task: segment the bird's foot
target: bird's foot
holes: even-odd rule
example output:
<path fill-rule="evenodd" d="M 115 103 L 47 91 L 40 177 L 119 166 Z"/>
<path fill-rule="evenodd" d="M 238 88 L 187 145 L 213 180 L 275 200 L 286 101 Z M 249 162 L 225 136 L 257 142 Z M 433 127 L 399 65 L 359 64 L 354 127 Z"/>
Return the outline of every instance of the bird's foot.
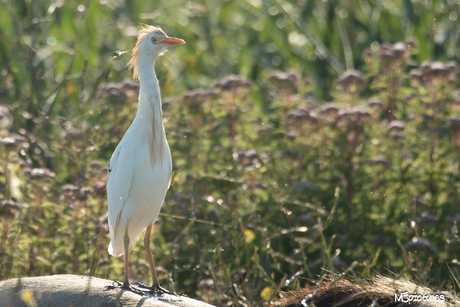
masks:
<path fill-rule="evenodd" d="M 122 287 L 122 283 L 118 281 L 114 281 L 113 280 L 112 285 L 108 285 L 107 284 L 106 289 L 111 290 L 116 288 L 120 288 Z"/>
<path fill-rule="evenodd" d="M 141 283 L 136 283 L 136 289 L 137 289 L 146 293 L 148 293 L 156 295 L 161 296 L 164 294 L 172 294 L 171 292 L 163 288 L 159 285 L 155 286 L 148 286 L 144 285 Z"/>
<path fill-rule="evenodd" d="M 110 290 L 118 288 L 120 289 L 124 289 L 135 293 L 144 296 L 146 292 L 146 291 L 139 289 L 128 283 L 127 285 L 122 283 L 118 281 L 113 281 L 112 285 L 110 285 L 106 286 L 106 289 Z"/>

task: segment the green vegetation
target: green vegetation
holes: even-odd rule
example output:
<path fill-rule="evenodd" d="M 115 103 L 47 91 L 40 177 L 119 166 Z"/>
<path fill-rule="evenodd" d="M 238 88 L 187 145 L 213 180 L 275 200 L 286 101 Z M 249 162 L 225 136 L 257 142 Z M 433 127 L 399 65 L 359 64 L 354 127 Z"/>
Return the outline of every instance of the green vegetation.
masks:
<path fill-rule="evenodd" d="M 460 1 L 305 1 L 261 0 L 215 1 L 53 1 L 3 1 L 0 13 L 0 200 L 0 279 L 63 273 L 83 274 L 122 280 L 123 259 L 109 257 L 105 186 L 107 161 L 135 115 L 138 84 L 126 80 L 128 55 L 113 56 L 134 46 L 138 22 L 161 26 L 169 35 L 186 39 L 187 45 L 172 48 L 156 65 L 164 100 L 164 122 L 173 158 L 173 181 L 152 238 L 154 256 L 163 286 L 215 304 L 259 305 L 274 298 L 280 290 L 295 289 L 325 273 L 321 268 L 367 276 L 374 272 L 402 274 L 434 287 L 457 289 L 460 168 L 460 95 L 457 78 Z M 131 279 L 147 283 L 150 269 L 140 241 L 131 248 Z"/>

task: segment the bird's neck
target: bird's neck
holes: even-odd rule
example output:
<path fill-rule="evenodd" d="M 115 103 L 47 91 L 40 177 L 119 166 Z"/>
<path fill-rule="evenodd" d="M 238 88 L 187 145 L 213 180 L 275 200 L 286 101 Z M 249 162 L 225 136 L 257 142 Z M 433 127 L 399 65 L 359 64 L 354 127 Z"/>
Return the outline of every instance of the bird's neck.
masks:
<path fill-rule="evenodd" d="M 140 87 L 139 100 L 139 104 L 138 111 L 136 116 L 147 116 L 152 120 L 161 123 L 162 118 L 161 99 L 160 90 L 158 80 L 155 73 L 154 66 L 155 62 L 150 65 L 139 66 L 138 72 L 139 70 Z"/>
<path fill-rule="evenodd" d="M 165 133 L 162 121 L 162 114 L 160 90 L 157 78 L 154 69 L 154 62 L 149 65 L 142 66 L 138 68 L 140 82 L 139 105 L 135 120 L 143 127 L 148 131 L 144 136 L 150 148 L 150 160 L 153 166 L 154 165 L 159 162 L 163 163 L 164 151 L 166 146 L 165 139 Z"/>

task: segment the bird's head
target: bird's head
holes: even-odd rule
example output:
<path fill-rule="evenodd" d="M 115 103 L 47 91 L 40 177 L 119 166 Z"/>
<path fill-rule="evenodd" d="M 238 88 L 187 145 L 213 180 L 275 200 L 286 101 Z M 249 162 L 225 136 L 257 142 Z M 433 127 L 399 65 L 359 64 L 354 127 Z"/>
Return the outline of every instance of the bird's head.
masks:
<path fill-rule="evenodd" d="M 164 31 L 161 28 L 143 24 L 140 25 L 140 30 L 136 45 L 132 50 L 132 56 L 127 65 L 129 69 L 133 70 L 133 79 L 139 79 L 138 69 L 139 65 L 149 65 L 154 62 L 156 58 L 168 50 L 172 45 L 185 44 L 184 40 L 178 38 L 168 37 Z"/>

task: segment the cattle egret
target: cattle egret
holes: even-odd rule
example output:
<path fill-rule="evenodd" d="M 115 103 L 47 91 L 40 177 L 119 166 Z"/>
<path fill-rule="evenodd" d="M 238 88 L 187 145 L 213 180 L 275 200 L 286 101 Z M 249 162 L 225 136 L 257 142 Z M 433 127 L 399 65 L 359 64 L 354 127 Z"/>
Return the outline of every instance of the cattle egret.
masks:
<path fill-rule="evenodd" d="M 156 221 L 171 181 L 172 165 L 170 150 L 168 145 L 162 120 L 162 111 L 159 84 L 154 69 L 155 60 L 173 45 L 186 43 L 181 39 L 169 37 L 159 28 L 142 24 L 136 45 L 132 51 L 132 56 L 127 66 L 133 70 L 133 77 L 140 80 L 140 87 L 138 111 L 131 125 L 114 152 L 110 160 L 107 181 L 108 207 L 108 218 L 111 241 L 108 250 L 111 255 L 116 256 L 124 255 L 124 277 L 122 288 L 134 289 L 130 286 L 128 272 L 128 254 L 130 245 L 138 238 L 143 230 L 147 227 L 144 242 L 152 277 L 152 286 L 146 288 L 157 292 L 160 288 L 150 248 L 150 236 L 152 224 Z"/>

